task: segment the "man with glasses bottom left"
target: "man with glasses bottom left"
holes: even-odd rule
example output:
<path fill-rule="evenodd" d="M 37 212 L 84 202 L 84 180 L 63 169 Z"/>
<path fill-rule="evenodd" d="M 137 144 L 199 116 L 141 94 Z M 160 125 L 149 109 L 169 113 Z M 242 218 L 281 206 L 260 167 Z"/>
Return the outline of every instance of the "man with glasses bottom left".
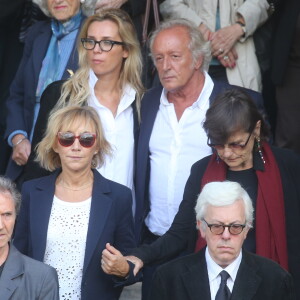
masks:
<path fill-rule="evenodd" d="M 242 250 L 243 242 L 252 226 L 253 218 L 253 206 L 249 196 L 239 183 L 225 181 L 223 182 L 212 182 L 205 185 L 197 200 L 195 209 L 198 228 L 202 238 L 207 242 L 207 247 L 194 254 L 183 257 L 161 266 L 155 273 L 150 294 L 150 300 L 180 300 L 184 299 L 221 300 L 238 300 L 243 299 L 268 300 L 289 300 L 296 299 L 291 275 L 276 263 L 270 260 Z"/>

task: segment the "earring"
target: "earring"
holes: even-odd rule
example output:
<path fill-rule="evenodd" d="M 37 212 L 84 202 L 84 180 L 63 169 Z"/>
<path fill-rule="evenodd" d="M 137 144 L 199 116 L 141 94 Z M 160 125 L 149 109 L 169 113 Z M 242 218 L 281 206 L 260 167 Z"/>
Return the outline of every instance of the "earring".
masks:
<path fill-rule="evenodd" d="M 81 5 L 82 4 L 85 3 L 85 0 L 80 0 Z"/>
<path fill-rule="evenodd" d="M 258 137 L 256 137 L 257 149 L 261 158 L 261 159 L 265 165 L 265 162 L 262 151 L 260 142 L 260 138 Z"/>

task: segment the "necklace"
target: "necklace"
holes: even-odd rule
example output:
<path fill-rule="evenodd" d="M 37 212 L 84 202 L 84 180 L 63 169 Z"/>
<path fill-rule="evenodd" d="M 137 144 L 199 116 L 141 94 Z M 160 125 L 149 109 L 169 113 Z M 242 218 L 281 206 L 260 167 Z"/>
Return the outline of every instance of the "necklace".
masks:
<path fill-rule="evenodd" d="M 89 188 L 93 183 L 93 181 L 90 182 L 77 188 L 73 188 L 66 186 L 64 181 L 62 178 L 59 182 L 59 185 L 61 182 L 61 186 L 66 189 L 73 191 L 79 191 Z"/>

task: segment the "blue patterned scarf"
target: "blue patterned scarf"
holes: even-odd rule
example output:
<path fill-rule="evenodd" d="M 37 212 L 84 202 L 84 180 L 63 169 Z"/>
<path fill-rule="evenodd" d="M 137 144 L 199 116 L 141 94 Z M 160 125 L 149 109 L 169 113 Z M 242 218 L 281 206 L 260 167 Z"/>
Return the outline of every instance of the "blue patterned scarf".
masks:
<path fill-rule="evenodd" d="M 66 22 L 62 23 L 54 19 L 52 19 L 51 23 L 52 35 L 45 58 L 44 58 L 41 69 L 37 88 L 36 93 L 37 103 L 40 97 L 44 90 L 48 85 L 54 81 L 61 79 L 58 73 L 60 61 L 60 50 L 59 44 L 61 39 L 73 31 L 78 29 L 80 26 L 82 18 L 82 14 L 80 10 L 79 13 Z"/>

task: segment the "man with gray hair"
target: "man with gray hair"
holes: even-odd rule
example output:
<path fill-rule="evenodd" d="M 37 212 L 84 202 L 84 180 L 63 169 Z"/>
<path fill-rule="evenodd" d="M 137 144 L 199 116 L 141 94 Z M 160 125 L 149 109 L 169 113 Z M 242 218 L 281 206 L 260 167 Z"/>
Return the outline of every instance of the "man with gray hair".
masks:
<path fill-rule="evenodd" d="M 225 182 L 212 182 L 205 185 L 200 194 L 195 208 L 198 228 L 202 237 L 208 246 L 197 253 L 186 256 L 165 264 L 156 271 L 150 293 L 150 300 L 170 300 L 197 299 L 208 300 L 212 299 L 221 300 L 259 299 L 264 300 L 288 300 L 296 299 L 291 275 L 274 262 L 241 249 L 248 232 L 252 226 L 253 216 L 253 206 L 248 194 L 237 182 Z"/>
<path fill-rule="evenodd" d="M 10 242 L 14 227 L 17 213 L 19 212 L 21 198 L 20 194 L 17 190 L 15 184 L 7 178 L 0 176 L 0 300 L 7 300 L 31 299 L 42 300 L 59 300 L 59 291 L 57 274 L 55 269 L 21 254 Z"/>
<path fill-rule="evenodd" d="M 190 21 L 183 19 L 162 22 L 150 38 L 150 51 L 162 85 L 147 92 L 143 98 L 141 110 L 141 124 L 137 148 L 136 171 L 136 180 L 135 184 L 136 196 L 135 230 L 137 241 L 144 244 L 150 244 L 167 232 L 173 221 L 182 200 L 185 184 L 189 175 L 191 166 L 200 159 L 212 153 L 207 144 L 207 137 L 202 126 L 206 112 L 216 95 L 225 89 L 233 87 L 225 83 L 213 82 L 207 72 L 208 65 L 210 60 L 210 47 L 196 26 Z M 147 266 L 144 270 L 143 289 L 143 299 L 147 299 L 145 288 L 152 277 L 152 272 Z M 260 95 L 254 92 L 246 90 L 258 103 L 262 103 Z"/>

